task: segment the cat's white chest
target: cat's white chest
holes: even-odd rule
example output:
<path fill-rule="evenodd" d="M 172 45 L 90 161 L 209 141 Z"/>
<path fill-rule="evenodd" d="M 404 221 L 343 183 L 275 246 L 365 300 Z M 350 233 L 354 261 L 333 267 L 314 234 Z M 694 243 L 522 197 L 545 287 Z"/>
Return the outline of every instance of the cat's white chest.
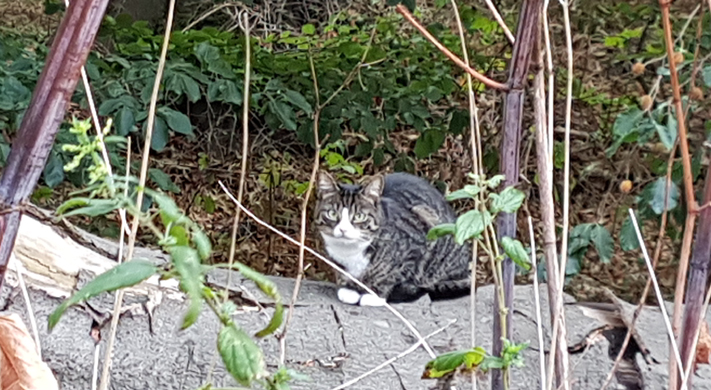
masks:
<path fill-rule="evenodd" d="M 340 237 L 338 238 L 322 234 L 326 250 L 331 258 L 341 264 L 345 268 L 348 273 L 357 278 L 361 276 L 369 265 L 369 261 L 366 256 L 366 250 L 370 245 L 370 241 L 357 240 Z"/>

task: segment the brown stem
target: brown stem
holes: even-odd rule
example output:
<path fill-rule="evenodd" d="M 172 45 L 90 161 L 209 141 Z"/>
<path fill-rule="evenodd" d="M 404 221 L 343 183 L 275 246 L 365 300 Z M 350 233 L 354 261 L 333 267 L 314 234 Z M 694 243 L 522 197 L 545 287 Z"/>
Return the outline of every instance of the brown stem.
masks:
<path fill-rule="evenodd" d="M 683 176 L 685 191 L 689 213 L 696 213 L 698 208 L 694 195 L 690 155 L 688 143 L 684 112 L 681 97 L 681 90 L 676 65 L 674 58 L 674 45 L 672 35 L 672 28 L 670 20 L 670 0 L 659 0 L 660 7 L 662 12 L 662 18 L 665 36 L 665 41 L 669 66 L 670 76 L 673 94 L 673 101 L 676 111 L 678 126 L 678 133 L 681 149 L 683 169 Z"/>
<path fill-rule="evenodd" d="M 80 71 L 88 55 L 104 14 L 108 0 L 74 0 L 70 4 L 60 25 L 41 74 L 13 145 L 0 182 L 0 286 L 1 286 L 19 226 L 22 204 L 27 202 L 42 172 L 68 104 L 80 76 Z"/>
<path fill-rule="evenodd" d="M 476 79 L 489 87 L 503 91 L 508 91 L 509 88 L 505 85 L 490 79 L 474 70 L 469 66 L 455 54 L 448 49 L 433 36 L 429 32 L 426 28 L 419 23 L 405 6 L 399 3 L 396 8 L 398 12 L 404 16 L 417 30 L 444 54 L 458 66 Z"/>
<path fill-rule="evenodd" d="M 524 0 L 521 5 L 518 28 L 511 61 L 509 65 L 508 91 L 505 98 L 503 124 L 503 139 L 501 145 L 501 163 L 500 170 L 505 176 L 503 187 L 514 186 L 518 184 L 520 173 L 519 155 L 521 135 L 522 117 L 524 102 L 524 90 L 529 70 L 533 50 L 537 38 L 543 1 L 539 0 Z M 508 257 L 503 260 L 502 281 L 505 294 L 505 306 L 510 314 L 513 310 L 513 291 L 515 272 L 515 265 Z M 503 347 L 501 339 L 501 334 L 513 334 L 511 316 L 507 316 L 505 324 L 501 324 L 497 315 L 493 322 L 493 343 L 492 354 L 497 357 L 501 354 Z M 516 214 L 502 213 L 497 217 L 497 234 L 499 239 L 516 236 Z M 492 390 L 500 390 L 504 388 L 504 382 L 500 370 L 492 370 Z M 495 300 L 494 310 L 498 310 L 498 296 Z"/>

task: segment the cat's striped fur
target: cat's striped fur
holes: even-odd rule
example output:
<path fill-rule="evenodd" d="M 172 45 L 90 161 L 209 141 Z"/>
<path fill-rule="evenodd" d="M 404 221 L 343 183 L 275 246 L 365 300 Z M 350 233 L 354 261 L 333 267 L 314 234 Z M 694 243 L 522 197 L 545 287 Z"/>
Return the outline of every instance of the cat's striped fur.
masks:
<path fill-rule="evenodd" d="M 465 295 L 469 292 L 469 270 L 470 250 L 464 246 L 456 244 L 450 236 L 429 242 L 426 237 L 430 228 L 441 223 L 453 222 L 456 218 L 453 210 L 439 191 L 422 178 L 404 173 L 395 173 L 384 176 L 378 175 L 367 178 L 357 185 L 338 183 L 327 173 L 322 171 L 319 175 L 318 186 L 318 200 L 315 212 L 315 224 L 323 240 L 329 256 L 388 302 L 408 302 L 427 294 L 433 299 L 450 298 Z M 338 293 L 339 299 L 349 304 L 378 305 L 384 302 L 366 293 L 341 276 L 339 283 L 342 287 Z"/>

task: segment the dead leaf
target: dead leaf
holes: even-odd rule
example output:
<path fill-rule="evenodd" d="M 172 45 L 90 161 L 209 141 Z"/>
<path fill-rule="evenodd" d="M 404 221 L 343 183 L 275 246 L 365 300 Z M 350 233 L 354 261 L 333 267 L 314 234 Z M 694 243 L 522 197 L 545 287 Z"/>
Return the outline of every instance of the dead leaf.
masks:
<path fill-rule="evenodd" d="M 698 364 L 709 364 L 711 355 L 711 335 L 709 335 L 708 325 L 706 321 L 704 321 L 700 329 L 699 339 L 697 345 L 696 352 L 695 366 Z"/>
<path fill-rule="evenodd" d="M 58 384 L 48 365 L 40 359 L 37 353 L 34 341 L 30 335 L 24 323 L 19 315 L 13 314 L 0 314 L 0 390 L 58 390 Z"/>

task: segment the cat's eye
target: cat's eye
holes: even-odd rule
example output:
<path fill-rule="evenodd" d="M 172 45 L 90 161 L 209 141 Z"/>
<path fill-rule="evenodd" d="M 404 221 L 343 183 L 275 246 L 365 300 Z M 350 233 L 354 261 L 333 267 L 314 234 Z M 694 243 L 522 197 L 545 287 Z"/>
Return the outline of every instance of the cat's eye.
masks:
<path fill-rule="evenodd" d="M 339 216 L 337 211 L 333 209 L 329 209 L 326 214 L 326 218 L 333 221 L 337 221 Z"/>
<path fill-rule="evenodd" d="M 361 223 L 366 221 L 367 220 L 367 216 L 366 214 L 361 212 L 357 212 L 354 216 L 353 218 L 353 222 L 356 223 Z"/>

